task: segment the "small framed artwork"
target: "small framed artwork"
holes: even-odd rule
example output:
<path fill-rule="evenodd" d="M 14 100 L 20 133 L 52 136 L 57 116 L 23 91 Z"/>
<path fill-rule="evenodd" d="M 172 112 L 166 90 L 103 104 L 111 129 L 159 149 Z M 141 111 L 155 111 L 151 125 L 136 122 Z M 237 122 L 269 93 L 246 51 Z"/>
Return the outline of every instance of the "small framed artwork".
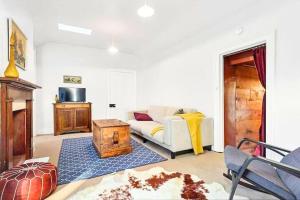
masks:
<path fill-rule="evenodd" d="M 27 39 L 25 35 L 15 22 L 11 19 L 9 19 L 7 20 L 8 28 L 8 58 L 9 60 L 10 52 L 10 40 L 11 34 L 15 34 L 15 41 L 16 39 L 15 46 L 15 62 L 16 66 L 24 70 L 26 69 L 26 64 L 27 46 Z"/>
<path fill-rule="evenodd" d="M 63 77 L 63 82 L 65 83 L 80 84 L 82 83 L 82 80 L 81 76 L 70 76 L 66 75 L 64 76 Z"/>

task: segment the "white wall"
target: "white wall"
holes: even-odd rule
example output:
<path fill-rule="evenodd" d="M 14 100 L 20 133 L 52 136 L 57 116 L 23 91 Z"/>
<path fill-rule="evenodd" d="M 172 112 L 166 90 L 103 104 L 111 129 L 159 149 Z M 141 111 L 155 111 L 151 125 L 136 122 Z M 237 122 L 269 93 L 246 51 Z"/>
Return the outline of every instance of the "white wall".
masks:
<path fill-rule="evenodd" d="M 211 101 L 213 98 L 213 82 L 212 78 L 213 68 L 209 67 L 212 61 L 208 58 L 199 59 L 200 55 L 206 54 L 204 47 L 186 51 L 173 57 L 171 57 L 151 67 L 138 71 L 137 77 L 138 97 L 138 106 L 141 107 L 153 104 L 154 105 L 165 105 L 197 108 L 211 117 L 213 113 L 213 106 Z"/>
<path fill-rule="evenodd" d="M 0 76 L 4 76 L 4 72 L 8 64 L 8 40 L 7 19 L 12 18 L 27 37 L 27 46 L 26 67 L 26 71 L 22 70 L 23 69 L 17 68 L 20 74 L 20 78 L 33 83 L 36 83 L 36 77 L 35 54 L 35 50 L 33 42 L 33 23 L 31 17 L 20 8 L 9 5 L 0 0 Z M 36 125 L 35 121 L 36 117 L 36 105 L 35 107 L 36 102 L 34 102 L 33 121 L 33 133 L 36 134 Z"/>
<path fill-rule="evenodd" d="M 138 65 L 139 61 L 137 58 L 131 55 L 119 53 L 119 54 L 112 56 L 107 53 L 107 51 L 96 49 L 70 45 L 53 43 L 48 43 L 37 48 L 37 64 L 38 68 L 37 72 L 38 78 L 38 84 L 42 86 L 42 89 L 37 92 L 37 107 L 38 113 L 37 126 L 38 134 L 53 134 L 53 104 L 55 95 L 58 93 L 58 87 L 64 86 L 69 87 L 85 87 L 86 89 L 87 101 L 92 102 L 92 118 L 97 119 L 106 118 L 106 114 L 108 105 L 108 91 L 107 70 L 118 67 L 118 68 L 134 70 L 134 68 Z M 67 75 L 82 76 L 82 84 L 63 84 L 63 75 Z M 122 67 L 119 63 L 123 63 Z"/>
<path fill-rule="evenodd" d="M 255 13 L 253 13 L 253 21 L 240 25 L 244 27 L 244 33 L 241 35 L 236 35 L 233 30 L 229 30 L 216 37 L 212 38 L 204 43 L 198 43 L 196 38 L 191 47 L 175 54 L 149 67 L 138 70 L 137 74 L 138 82 L 137 103 L 139 107 L 146 107 L 152 104 L 158 104 L 179 106 L 186 107 L 194 107 L 203 112 L 208 116 L 213 117 L 214 115 L 215 90 L 217 86 L 214 84 L 215 70 L 217 63 L 217 59 L 216 55 L 223 49 L 230 49 L 276 32 L 275 48 L 276 54 L 275 66 L 267 66 L 274 67 L 275 72 L 274 77 L 275 82 L 273 91 L 272 108 L 274 116 L 270 116 L 274 122 L 275 126 L 272 131 L 267 133 L 267 141 L 291 149 L 295 148 L 299 146 L 300 136 L 298 132 L 298 126 L 300 119 L 300 95 L 298 91 L 300 91 L 300 62 L 299 58 L 300 32 L 300 28 L 297 24 L 297 19 L 300 19 L 300 2 L 295 2 L 273 10 L 266 10 L 265 15 L 255 19 Z"/>

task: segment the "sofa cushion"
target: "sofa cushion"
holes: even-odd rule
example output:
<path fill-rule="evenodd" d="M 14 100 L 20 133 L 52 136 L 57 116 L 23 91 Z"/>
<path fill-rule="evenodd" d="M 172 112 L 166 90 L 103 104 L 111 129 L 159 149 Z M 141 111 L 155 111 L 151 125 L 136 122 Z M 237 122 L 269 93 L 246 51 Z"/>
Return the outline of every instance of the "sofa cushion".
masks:
<path fill-rule="evenodd" d="M 161 143 L 163 143 L 164 136 L 163 138 L 164 134 L 164 131 L 160 131 L 158 132 L 153 136 L 152 137 L 157 141 Z"/>
<path fill-rule="evenodd" d="M 165 117 L 169 116 L 173 116 L 180 108 L 174 107 L 165 107 Z"/>
<path fill-rule="evenodd" d="M 184 114 L 185 113 L 189 113 L 196 112 L 198 111 L 196 109 L 186 108 L 177 107 L 159 106 L 150 106 L 148 110 L 148 115 L 155 121 L 162 123 L 164 122 L 164 118 L 169 116 L 173 116 L 179 109 L 183 109 Z"/>
<path fill-rule="evenodd" d="M 144 113 L 142 113 L 134 112 L 134 116 L 137 121 L 153 121 L 153 120 L 148 114 Z"/>
<path fill-rule="evenodd" d="M 129 127 L 135 131 L 140 132 L 141 132 L 142 124 L 143 121 L 131 120 L 127 121 L 127 123 L 131 126 Z"/>
<path fill-rule="evenodd" d="M 151 134 L 152 130 L 157 127 L 162 126 L 162 124 L 154 121 L 147 121 L 147 124 L 145 121 L 141 126 L 141 130 L 142 134 L 147 135 L 149 137 L 153 138 L 162 143 L 163 143 L 163 136 L 164 130 L 159 131 L 155 134 L 154 135 L 153 137 Z"/>
<path fill-rule="evenodd" d="M 134 130 L 135 131 L 142 133 L 144 135 L 146 135 L 161 143 L 163 143 L 163 140 L 164 130 L 158 131 L 153 137 L 151 134 L 152 131 L 155 127 L 162 126 L 162 124 L 158 122 L 152 121 L 144 121 L 130 120 L 126 123 L 130 124 L 130 128 Z"/>
<path fill-rule="evenodd" d="M 149 116 L 155 121 L 158 122 L 163 123 L 163 120 L 166 115 L 166 107 L 162 106 L 150 106 L 148 112 Z"/>

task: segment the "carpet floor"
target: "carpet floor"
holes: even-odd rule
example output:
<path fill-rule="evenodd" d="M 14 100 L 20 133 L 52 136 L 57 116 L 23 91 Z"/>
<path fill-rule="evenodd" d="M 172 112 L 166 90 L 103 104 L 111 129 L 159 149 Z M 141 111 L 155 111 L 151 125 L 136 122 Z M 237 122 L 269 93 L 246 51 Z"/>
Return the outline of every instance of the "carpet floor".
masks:
<path fill-rule="evenodd" d="M 128 169 L 132 169 L 141 166 L 161 162 L 167 159 L 163 157 L 133 139 L 131 141 L 132 151 L 131 153 L 114 157 L 104 158 L 100 158 L 92 142 L 92 137 L 84 137 L 80 138 L 65 139 L 63 140 L 58 164 L 58 185 L 66 184 L 72 182 L 104 175 Z"/>
<path fill-rule="evenodd" d="M 195 156 L 191 153 L 178 156 L 174 159 L 169 159 L 165 161 L 136 168 L 134 169 L 138 171 L 145 170 L 159 166 L 168 171 L 177 171 L 179 172 L 197 175 L 203 179 L 208 183 L 215 182 L 222 184 L 227 192 L 230 192 L 231 183 L 228 179 L 224 178 L 222 174 L 227 171 L 224 162 L 224 157 L 223 153 L 210 152 L 206 151 L 205 153 L 198 156 Z M 34 137 L 34 158 L 49 156 L 50 158 L 50 162 L 56 165 L 58 164 L 59 156 L 60 151 L 63 139 L 84 137 L 91 136 L 91 133 L 82 133 L 78 134 L 67 134 L 59 136 L 47 135 Z M 68 198 L 75 192 L 99 183 L 103 177 L 107 177 L 109 175 L 104 175 L 96 178 L 82 180 L 59 186 L 56 190 L 48 199 L 52 200 L 62 200 Z M 252 199 L 276 199 L 271 196 L 251 190 L 240 185 L 237 190 L 236 194 L 242 196 Z M 152 150 L 168 158 L 169 158 L 169 153 L 153 143 L 147 142 L 145 145 Z M 121 171 L 117 173 L 124 173 Z"/>

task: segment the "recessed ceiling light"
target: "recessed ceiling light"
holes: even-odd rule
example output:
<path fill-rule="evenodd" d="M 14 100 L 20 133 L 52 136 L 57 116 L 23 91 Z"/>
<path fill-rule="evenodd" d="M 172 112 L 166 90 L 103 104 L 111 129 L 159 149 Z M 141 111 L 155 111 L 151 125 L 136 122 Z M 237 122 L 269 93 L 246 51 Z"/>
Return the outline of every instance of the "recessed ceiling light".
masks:
<path fill-rule="evenodd" d="M 137 14 L 141 17 L 148 18 L 146 17 L 150 17 L 154 15 L 155 11 L 154 9 L 146 4 L 145 5 L 141 7 L 137 10 Z"/>
<path fill-rule="evenodd" d="M 92 31 L 93 30 L 79 27 L 73 26 L 62 24 L 59 23 L 58 25 L 58 29 L 63 31 L 67 31 L 81 34 L 91 35 Z"/>
<path fill-rule="evenodd" d="M 112 45 L 108 48 L 108 52 L 112 55 L 114 55 L 118 53 L 119 51 L 120 50 L 113 45 Z"/>

